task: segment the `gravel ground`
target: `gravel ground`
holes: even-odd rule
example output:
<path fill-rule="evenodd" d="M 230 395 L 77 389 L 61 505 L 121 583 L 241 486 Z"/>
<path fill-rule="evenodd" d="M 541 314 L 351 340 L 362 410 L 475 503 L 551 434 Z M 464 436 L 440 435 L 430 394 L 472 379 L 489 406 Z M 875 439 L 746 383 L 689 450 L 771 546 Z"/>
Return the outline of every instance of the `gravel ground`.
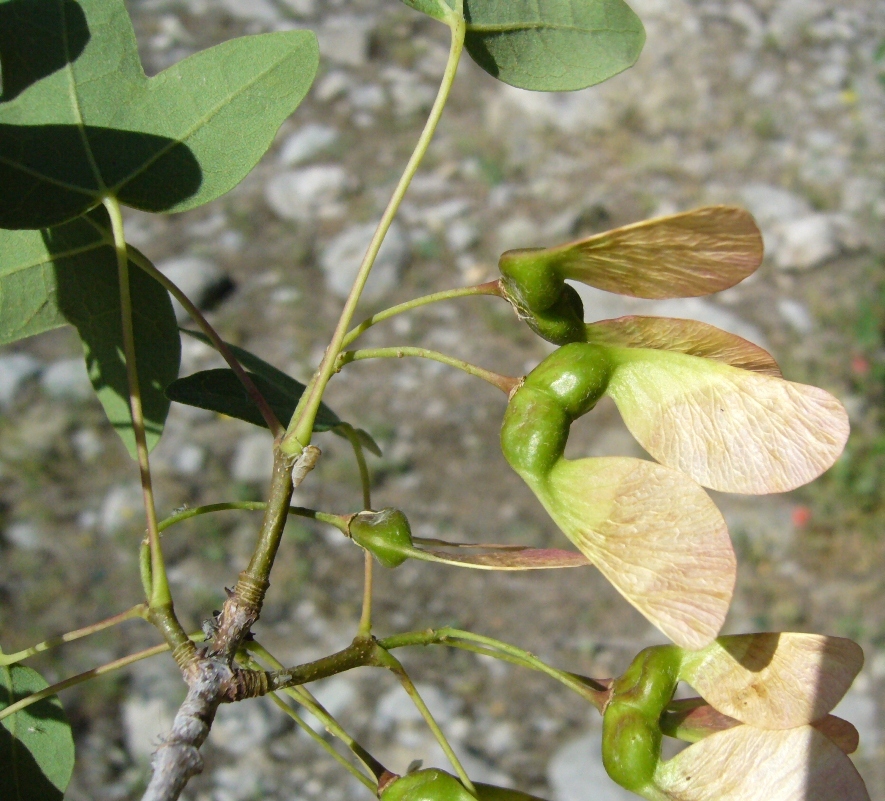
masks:
<path fill-rule="evenodd" d="M 367 312 L 417 295 L 494 278 L 498 253 L 511 247 L 548 245 L 643 218 L 712 203 L 738 203 L 754 212 L 766 239 L 766 261 L 757 275 L 716 298 L 652 303 L 585 292 L 588 320 L 643 312 L 703 319 L 770 347 L 789 378 L 819 384 L 844 399 L 861 443 L 879 435 L 881 393 L 863 380 L 882 352 L 864 352 L 857 328 L 883 274 L 885 202 L 885 4 L 876 0 L 635 0 L 649 39 L 638 66 L 598 88 L 559 96 L 527 93 L 499 84 L 465 58 L 438 134 L 407 198 L 364 302 Z M 446 59 L 447 30 L 394 0 L 135 0 L 130 2 L 145 68 L 152 74 L 198 50 L 240 34 L 308 26 L 319 33 L 323 58 L 318 81 L 258 168 L 236 189 L 210 206 L 175 216 L 128 215 L 129 239 L 171 275 L 185 276 L 224 336 L 305 380 L 327 344 L 354 264 L 416 139 Z M 0 629 L 6 651 L 138 603 L 137 550 L 141 528 L 137 474 L 88 391 L 73 334 L 62 329 L 0 353 Z M 333 381 L 327 400 L 341 416 L 373 432 L 385 455 L 374 462 L 374 505 L 402 507 L 420 536 L 562 545 L 565 541 L 500 455 L 497 438 L 505 401 L 492 388 L 434 363 L 403 361 L 353 365 Z M 741 567 L 727 631 L 807 630 L 855 637 L 865 648 L 867 664 L 841 710 L 862 732 L 856 761 L 874 798 L 885 798 L 883 548 L 874 518 L 826 479 L 792 495 L 758 498 L 717 495 L 735 541 Z M 510 640 L 570 670 L 599 677 L 616 674 L 658 635 L 596 572 L 490 575 L 411 563 L 378 576 L 377 626 L 380 633 L 450 624 Z M 402 657 L 476 779 L 516 785 L 556 801 L 633 799 L 598 774 L 598 716 L 538 676 L 442 648 Z M 79 756 L 69 800 L 114 801 L 140 797 L 149 755 L 185 690 L 170 660 L 161 658 L 74 689 L 62 697 L 77 731 Z M 191 801 L 226 801 L 367 798 L 366 793 L 266 702 L 223 708 L 206 748 L 207 769 L 185 792 Z M 349 642 L 359 615 L 361 554 L 341 536 L 291 522 L 257 636 L 287 664 L 314 658 Z M 239 422 L 176 406 L 154 459 L 160 511 L 234 498 L 260 499 L 269 477 L 269 437 Z M 523 374 L 549 352 L 497 299 L 477 298 L 437 305 L 372 330 L 366 342 L 431 347 L 508 374 Z M 444 765 L 438 750 L 388 676 L 366 671 L 321 682 L 316 696 L 388 766 L 402 772 L 413 759 Z M 198 518 L 166 539 L 172 586 L 183 621 L 194 628 L 221 600 L 249 554 L 257 519 L 232 514 Z M 296 503 L 342 512 L 359 507 L 358 477 L 344 443 L 324 434 L 320 467 L 297 493 Z M 34 663 L 52 681 L 157 642 L 148 626 L 131 622 L 115 632 L 66 647 Z M 575 428 L 569 455 L 641 455 L 613 408 L 603 404 Z M 205 346 L 186 340 L 182 374 L 219 364 Z"/>

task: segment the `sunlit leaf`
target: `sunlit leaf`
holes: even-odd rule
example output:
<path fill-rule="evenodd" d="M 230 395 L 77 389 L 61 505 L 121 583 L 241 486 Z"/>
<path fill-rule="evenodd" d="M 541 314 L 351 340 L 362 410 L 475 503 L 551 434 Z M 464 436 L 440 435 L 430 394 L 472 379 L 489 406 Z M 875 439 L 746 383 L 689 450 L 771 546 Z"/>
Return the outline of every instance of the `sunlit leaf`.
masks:
<path fill-rule="evenodd" d="M 637 297 L 659 299 L 707 295 L 729 288 L 753 273 L 762 261 L 763 248 L 761 235 L 751 215 L 738 207 L 715 206 L 632 224 L 574 242 L 542 250 L 510 251 L 502 255 L 500 265 L 503 275 L 516 275 L 523 291 L 523 299 L 530 308 L 545 309 L 557 297 L 552 282 L 573 279 L 610 292 Z"/>
<path fill-rule="evenodd" d="M 229 367 L 202 371 L 176 380 L 166 388 L 166 395 L 172 401 L 212 411 L 266 428 L 267 424 L 234 372 Z M 250 377 L 280 421 L 288 423 L 304 390 L 304 385 L 286 376 L 287 382 L 284 388 L 259 373 L 250 373 Z M 314 424 L 314 431 L 328 431 L 341 423 L 340 419 L 323 403 Z"/>
<path fill-rule="evenodd" d="M 672 351 L 719 361 L 735 367 L 778 377 L 782 377 L 780 369 L 772 356 L 762 348 L 747 340 L 711 325 L 695 320 L 641 316 L 626 316 L 617 319 L 605 320 L 586 325 L 586 341 L 593 344 Z"/>
<path fill-rule="evenodd" d="M 39 4 L 39 20 L 35 20 L 36 3 L 12 2 L 2 3 L 4 27 L 17 33 L 3 38 L 0 54 L 4 91 L 0 111 L 0 227 L 37 228 L 62 223 L 96 206 L 108 192 L 125 204 L 150 211 L 179 211 L 201 205 L 233 188 L 247 174 L 270 145 L 280 124 L 300 103 L 312 81 L 319 61 L 316 39 L 310 31 L 297 30 L 238 38 L 194 55 L 148 79 L 140 63 L 134 33 L 123 0 L 45 0 Z"/>
<path fill-rule="evenodd" d="M 454 0 L 401 0 L 407 5 L 422 13 L 439 20 L 445 20 L 448 12 L 454 10 Z"/>
<path fill-rule="evenodd" d="M 130 453 L 135 459 L 135 441 L 132 428 L 128 386 L 123 349 L 120 297 L 117 264 L 104 209 L 97 209 L 86 216 L 42 231 L 0 231 L 0 343 L 10 342 L 68 324 L 75 326 L 81 339 L 90 379 L 112 425 L 121 437 Z M 177 377 L 180 360 L 180 339 L 170 297 L 164 288 L 130 261 L 129 267 L 136 352 L 148 446 L 153 449 L 161 436 L 170 405 L 163 389 Z"/>
<path fill-rule="evenodd" d="M 479 66 L 503 82 L 526 89 L 545 91 L 563 91 L 581 89 L 601 82 L 621 72 L 634 64 L 642 49 L 645 39 L 644 29 L 639 19 L 623 0 L 546 0 L 540 3 L 535 0 L 464 0 L 464 14 L 467 22 L 466 49 Z"/>
<path fill-rule="evenodd" d="M 680 677 L 689 683 L 718 711 L 754 726 L 769 729 L 782 729 L 813 722 L 826 716 L 843 697 L 863 665 L 863 651 L 849 639 L 802 633 L 760 633 L 721 637 L 702 650 L 685 656 Z"/>
<path fill-rule="evenodd" d="M 713 735 L 687 748 L 671 760 L 661 763 L 655 774 L 655 783 L 670 801 L 709 801 L 723 799 L 732 801 L 870 801 L 865 786 L 850 759 L 828 738 L 810 726 L 779 730 L 765 730 L 743 725 Z"/>
<path fill-rule="evenodd" d="M 0 723 L 0 797 L 5 801 L 60 801 L 69 782 L 74 764 L 74 745 L 70 727 L 57 695 L 53 695 L 6 717 Z M 20 665 L 0 667 L 0 711 L 34 693 L 45 689 L 48 685 L 36 671 Z"/>
<path fill-rule="evenodd" d="M 732 596 L 736 569 L 735 558 L 724 520 L 714 504 L 700 487 L 678 472 L 650 462 L 630 458 L 560 459 L 546 480 L 532 487 L 557 525 L 631 604 L 677 644 L 687 648 L 698 648 L 709 643 L 720 631 Z"/>
<path fill-rule="evenodd" d="M 848 415 L 837 399 L 821 389 L 735 368 L 719 362 L 667 351 L 611 348 L 612 357 L 617 363 L 606 392 L 614 399 L 631 433 L 655 459 L 692 476 L 699 484 L 721 491 L 751 494 L 785 492 L 809 482 L 829 468 L 841 453 L 849 432 Z"/>

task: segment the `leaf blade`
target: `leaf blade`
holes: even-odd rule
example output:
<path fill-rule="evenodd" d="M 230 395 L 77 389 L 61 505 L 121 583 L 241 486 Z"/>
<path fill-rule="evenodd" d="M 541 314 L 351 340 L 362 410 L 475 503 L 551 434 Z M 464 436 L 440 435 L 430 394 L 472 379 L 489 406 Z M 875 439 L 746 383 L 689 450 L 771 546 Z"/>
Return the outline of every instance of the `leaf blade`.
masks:
<path fill-rule="evenodd" d="M 61 801 L 70 778 L 74 764 L 74 745 L 70 727 L 57 695 L 53 695 L 4 718 L 0 723 L 0 797 L 14 801 Z M 48 685 L 36 671 L 20 665 L 0 667 L 0 710 L 33 693 L 45 689 Z"/>

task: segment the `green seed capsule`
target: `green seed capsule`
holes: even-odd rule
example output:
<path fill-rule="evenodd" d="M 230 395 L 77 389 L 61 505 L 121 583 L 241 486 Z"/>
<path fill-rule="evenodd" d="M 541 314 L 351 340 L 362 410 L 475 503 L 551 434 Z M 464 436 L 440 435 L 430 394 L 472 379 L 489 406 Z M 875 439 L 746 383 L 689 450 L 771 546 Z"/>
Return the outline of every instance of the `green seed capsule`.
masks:
<path fill-rule="evenodd" d="M 537 335 L 554 344 L 561 345 L 573 342 L 586 342 L 586 326 L 583 315 L 583 304 L 577 292 L 572 286 L 564 284 L 561 288 L 561 294 L 553 305 L 543 311 L 529 308 L 517 307 L 518 314 Z"/>
<path fill-rule="evenodd" d="M 353 541 L 374 555 L 383 566 L 394 569 L 409 558 L 401 549 L 412 547 L 412 537 L 408 520 L 401 511 L 391 508 L 386 508 L 377 512 L 371 511 L 361 512 L 352 519 L 349 526 L 349 532 Z"/>
<path fill-rule="evenodd" d="M 437 769 L 428 769 L 415 772 L 398 779 L 387 787 L 381 795 L 381 801 L 476 801 L 456 777 Z M 477 783 L 476 788 L 478 801 L 543 801 L 535 797 L 515 790 Z"/>
<path fill-rule="evenodd" d="M 524 385 L 511 398 L 505 414 L 501 432 L 502 452 L 513 469 L 526 480 L 546 476 L 563 454 L 571 421 L 559 402 L 542 389 Z"/>
<path fill-rule="evenodd" d="M 608 350 L 600 346 L 576 342 L 565 345 L 543 360 L 526 378 L 525 385 L 543 390 L 558 402 L 571 420 L 577 419 L 595 406 L 607 387 L 613 367 Z"/>
<path fill-rule="evenodd" d="M 554 270 L 550 268 L 546 257 L 542 260 L 538 259 L 536 253 L 544 252 L 542 248 L 509 250 L 500 257 L 499 268 L 502 275 L 505 292 L 521 308 L 533 311 L 542 311 L 548 309 L 559 299 L 564 279 Z"/>
<path fill-rule="evenodd" d="M 660 717 L 675 692 L 682 659 L 682 650 L 674 646 L 663 646 L 646 649 L 638 654 L 628 669 L 612 686 L 613 695 L 605 711 L 603 725 L 603 764 L 610 777 L 622 786 L 649 799 L 664 798 L 654 786 L 654 775 L 661 758 L 662 733 L 660 727 Z"/>

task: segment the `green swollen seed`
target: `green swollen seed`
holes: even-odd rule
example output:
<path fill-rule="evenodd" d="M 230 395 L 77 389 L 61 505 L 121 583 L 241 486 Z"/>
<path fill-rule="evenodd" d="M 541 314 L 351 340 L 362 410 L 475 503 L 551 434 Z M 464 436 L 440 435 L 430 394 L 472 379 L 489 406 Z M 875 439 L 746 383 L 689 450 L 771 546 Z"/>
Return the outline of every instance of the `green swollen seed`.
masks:
<path fill-rule="evenodd" d="M 560 296 L 553 305 L 546 309 L 519 308 L 519 315 L 537 335 L 554 344 L 561 345 L 573 342 L 584 342 L 586 337 L 586 327 L 583 316 L 583 304 L 577 292 L 572 286 L 563 284 Z"/>
<path fill-rule="evenodd" d="M 500 257 L 499 268 L 503 278 L 503 284 L 506 294 L 514 300 L 519 307 L 533 311 L 542 311 L 550 308 L 559 298 L 564 280 L 550 264 L 549 256 L 543 256 L 544 248 L 509 250 Z"/>
<path fill-rule="evenodd" d="M 502 452 L 513 469 L 524 478 L 539 478 L 547 475 L 563 454 L 571 421 L 559 402 L 541 389 L 525 385 L 516 391 L 509 403 L 505 414 L 501 432 Z"/>
<path fill-rule="evenodd" d="M 654 798 L 654 774 L 660 761 L 662 734 L 660 726 L 660 717 L 671 700 L 677 685 L 683 651 L 676 646 L 660 646 L 646 649 L 638 654 L 628 669 L 612 686 L 612 698 L 605 710 L 603 724 L 603 764 L 610 777 L 626 789 Z"/>
<path fill-rule="evenodd" d="M 525 385 L 544 390 L 560 404 L 567 415 L 573 420 L 581 416 L 594 407 L 606 389 L 612 372 L 612 365 L 606 348 L 596 345 L 575 342 L 563 346 L 542 361 L 526 378 Z"/>
<path fill-rule="evenodd" d="M 439 769 L 425 769 L 401 777 L 387 787 L 381 795 L 381 801 L 476 801 L 456 777 Z M 479 783 L 475 785 L 479 801 L 543 801 L 536 797 L 514 790 Z"/>
<path fill-rule="evenodd" d="M 369 511 L 361 512 L 352 519 L 349 526 L 350 535 L 353 541 L 374 555 L 383 566 L 394 569 L 409 558 L 401 549 L 412 547 L 412 537 L 408 520 L 401 511 L 391 508 L 386 508 L 377 512 Z"/>

